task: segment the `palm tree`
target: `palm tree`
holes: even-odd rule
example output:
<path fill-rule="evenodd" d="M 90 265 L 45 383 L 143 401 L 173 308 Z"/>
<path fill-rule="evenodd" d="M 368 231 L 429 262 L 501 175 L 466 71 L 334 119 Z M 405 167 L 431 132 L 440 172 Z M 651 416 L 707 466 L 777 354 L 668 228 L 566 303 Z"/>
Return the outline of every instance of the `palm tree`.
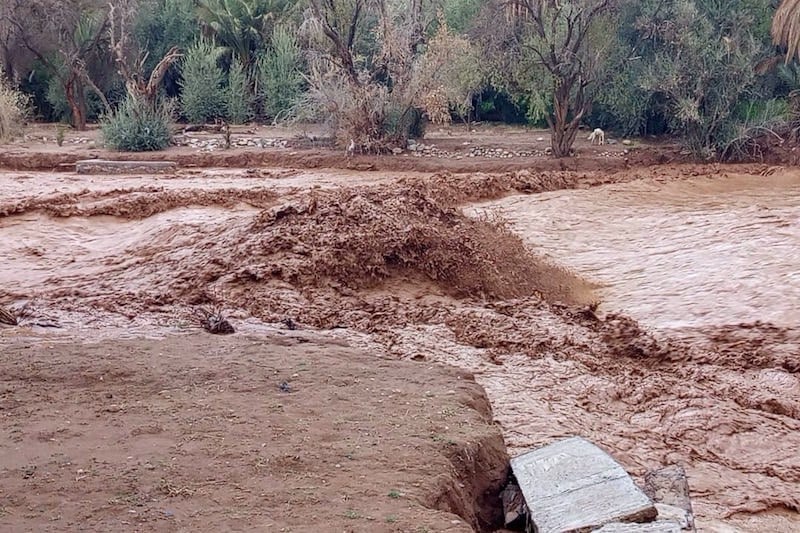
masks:
<path fill-rule="evenodd" d="M 787 47 L 786 58 L 787 63 L 792 58 L 796 56 L 800 57 L 800 0 L 782 0 L 774 16 L 772 24 L 772 33 L 774 44 Z"/>
<path fill-rule="evenodd" d="M 249 67 L 253 65 L 255 52 L 263 48 L 272 32 L 272 27 L 284 12 L 287 6 L 287 0 L 200 0 L 198 10 L 198 16 L 208 32 L 215 37 L 217 44 L 225 48 L 238 59 L 244 66 Z"/>

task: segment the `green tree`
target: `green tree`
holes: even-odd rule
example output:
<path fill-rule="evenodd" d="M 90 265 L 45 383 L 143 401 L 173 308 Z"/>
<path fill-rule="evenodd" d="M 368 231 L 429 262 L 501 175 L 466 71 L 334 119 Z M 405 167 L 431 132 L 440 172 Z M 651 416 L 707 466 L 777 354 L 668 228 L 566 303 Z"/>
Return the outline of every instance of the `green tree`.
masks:
<path fill-rule="evenodd" d="M 254 115 L 253 110 L 254 99 L 251 92 L 251 84 L 245 68 L 237 58 L 232 64 L 228 73 L 228 83 L 225 92 L 226 116 L 233 124 L 242 124 L 252 119 Z"/>
<path fill-rule="evenodd" d="M 514 37 L 506 51 L 507 81 L 514 91 L 527 95 L 531 119 L 544 118 L 551 131 L 551 146 L 555 157 L 565 157 L 569 155 L 580 125 L 591 109 L 594 94 L 599 84 L 611 70 L 610 60 L 613 56 L 613 47 L 603 39 L 609 15 L 616 2 L 612 0 L 520 0 L 518 9 L 509 15 Z"/>
<path fill-rule="evenodd" d="M 288 5 L 288 0 L 199 0 L 197 11 L 199 19 L 210 36 L 229 53 L 236 57 L 247 69 L 254 65 L 256 52 L 265 48 L 274 25 L 280 20 Z"/>
<path fill-rule="evenodd" d="M 202 123 L 212 119 L 224 117 L 226 113 L 224 86 L 224 73 L 218 62 L 223 51 L 207 39 L 200 39 L 188 50 L 182 63 L 181 100 L 181 108 L 185 117 L 192 122 Z"/>
<path fill-rule="evenodd" d="M 275 119 L 286 113 L 296 102 L 301 92 L 303 81 L 303 76 L 301 70 L 301 51 L 294 32 L 288 26 L 279 25 L 274 28 L 270 45 L 258 61 L 258 88 L 262 103 L 263 114 L 268 118 Z"/>

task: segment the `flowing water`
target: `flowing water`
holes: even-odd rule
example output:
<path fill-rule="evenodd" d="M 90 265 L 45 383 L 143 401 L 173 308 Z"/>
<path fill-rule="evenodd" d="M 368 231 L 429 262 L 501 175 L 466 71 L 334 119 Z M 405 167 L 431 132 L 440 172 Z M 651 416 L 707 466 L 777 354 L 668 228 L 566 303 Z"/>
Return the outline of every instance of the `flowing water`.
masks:
<path fill-rule="evenodd" d="M 336 315 L 347 323 L 347 304 L 357 309 L 365 324 L 382 323 L 382 331 L 350 325 L 329 332 L 375 353 L 452 364 L 474 372 L 487 392 L 512 454 L 578 433 L 607 448 L 634 474 L 675 462 L 687 465 L 696 510 L 705 531 L 800 531 L 798 514 L 783 509 L 800 509 L 800 379 L 790 365 L 775 365 L 776 357 L 753 363 L 737 359 L 743 350 L 697 359 L 690 355 L 660 364 L 610 356 L 593 332 L 546 309 L 522 305 L 510 310 L 444 297 L 432 304 L 424 286 L 405 298 L 398 292 L 364 302 L 365 294 L 330 301 L 283 285 L 252 298 L 266 256 L 258 244 L 267 233 L 251 238 L 250 222 L 279 195 L 316 186 L 335 189 L 353 181 L 368 185 L 391 180 L 383 175 L 281 175 L 275 180 L 259 175 L 217 172 L 159 178 L 85 177 L 41 174 L 0 179 L 7 214 L 0 219 L 0 288 L 13 300 L 40 299 L 39 312 L 91 339 L 104 335 L 94 325 L 133 336 L 169 334 L 183 327 L 177 312 L 171 317 L 143 315 L 140 291 L 168 292 L 218 279 L 208 267 L 222 250 L 238 253 L 240 275 L 223 277 L 242 310 L 273 306 L 296 314 Z M 472 214 L 487 213 L 504 217 L 531 246 L 596 283 L 604 311 L 621 311 L 664 334 L 761 321 L 796 333 L 800 298 L 800 173 L 769 177 L 737 176 L 659 182 L 654 180 L 504 198 L 467 209 Z M 784 361 L 800 358 L 797 335 L 780 337 Z M 357 218 L 329 231 L 354 231 L 354 240 L 372 234 Z M 498 339 L 515 341 L 498 357 L 489 352 Z M 330 251 L 298 248 L 288 260 Z M 55 198 L 42 208 L 24 206 L 31 198 Z M 544 341 L 535 356 L 526 348 L 528 340 Z M 242 331 L 261 326 L 236 320 Z M 130 314 L 108 319 L 119 309 Z M 38 332 L 19 332 L 35 340 Z"/>
<path fill-rule="evenodd" d="M 800 323 L 800 173 L 771 177 L 745 176 L 660 183 L 653 181 L 512 197 L 476 207 L 476 211 L 491 210 L 511 222 L 514 229 L 533 247 L 599 285 L 604 309 L 626 312 L 647 326 L 662 329 L 691 328 L 760 321 L 791 328 Z"/>

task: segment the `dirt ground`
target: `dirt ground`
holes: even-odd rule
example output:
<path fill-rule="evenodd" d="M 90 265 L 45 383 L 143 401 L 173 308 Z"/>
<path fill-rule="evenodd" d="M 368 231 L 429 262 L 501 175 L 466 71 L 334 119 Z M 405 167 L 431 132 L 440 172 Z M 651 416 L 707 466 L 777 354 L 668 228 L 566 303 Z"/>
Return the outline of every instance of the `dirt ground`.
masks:
<path fill-rule="evenodd" d="M 0 405 L 4 437 L 0 443 L 0 530 L 9 531 L 468 531 L 492 523 L 496 517 L 480 509 L 487 495 L 494 495 L 505 478 L 507 457 L 499 429 L 491 424 L 491 410 L 480 387 L 465 373 L 421 362 L 407 363 L 382 360 L 318 335 L 277 330 L 266 334 L 229 337 L 189 334 L 158 340 L 69 341 L 2 338 Z"/>
<path fill-rule="evenodd" d="M 16 530 L 108 530 L 431 531 L 490 530 L 499 510 L 496 494 L 505 473 L 506 445 L 511 454 L 577 433 L 602 445 L 638 478 L 651 469 L 679 462 L 687 468 L 699 523 L 707 531 L 796 531 L 800 525 L 799 331 L 761 323 L 702 328 L 678 339 L 657 335 L 613 310 L 598 312 L 600 288 L 543 255 L 495 215 L 466 216 L 465 207 L 508 196 L 628 185 L 791 174 L 790 159 L 747 165 L 694 164 L 670 144 L 640 140 L 597 147 L 580 140 L 577 158 L 559 162 L 543 155 L 503 156 L 548 144 L 544 132 L 481 125 L 433 131 L 425 141 L 439 152 L 349 158 L 324 146 L 315 131 L 243 128 L 234 132 L 244 140 L 268 139 L 279 146 L 210 149 L 197 143 L 161 153 L 123 157 L 175 160 L 180 168 L 164 174 L 76 175 L 70 164 L 85 157 L 122 158 L 90 146 L 97 132 L 68 134 L 64 147 L 55 145 L 53 126 L 30 128 L 28 140 L 0 147 L 0 301 L 19 317 L 19 326 L 0 328 L 0 397 L 2 469 L 0 524 Z M 196 312 L 202 306 L 221 309 L 239 331 L 232 337 L 215 337 L 198 330 Z M 475 146 L 493 155 L 468 156 Z M 219 133 L 201 133 L 204 143 Z"/>

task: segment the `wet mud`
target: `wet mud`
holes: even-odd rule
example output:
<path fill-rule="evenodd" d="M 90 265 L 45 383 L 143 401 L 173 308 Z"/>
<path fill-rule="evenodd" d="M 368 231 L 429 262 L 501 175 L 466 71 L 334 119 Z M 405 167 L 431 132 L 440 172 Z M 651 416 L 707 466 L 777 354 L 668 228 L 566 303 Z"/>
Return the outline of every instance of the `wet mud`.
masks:
<path fill-rule="evenodd" d="M 775 196 L 760 194 L 756 176 L 737 176 L 715 167 L 685 167 L 650 172 L 517 172 L 505 174 L 368 175 L 289 175 L 273 178 L 227 172 L 165 177 L 131 184 L 131 178 L 115 178 L 73 191 L 63 175 L 30 175 L 35 189 L 19 185 L 2 200 L 0 238 L 0 301 L 20 312 L 22 326 L 0 330 L 0 340 L 34 335 L 44 319 L 55 325 L 51 338 L 88 334 L 99 328 L 169 333 L 189 326 L 193 305 L 215 304 L 241 323 L 290 321 L 301 329 L 316 328 L 380 356 L 451 364 L 474 373 L 486 390 L 512 453 L 568 435 L 582 434 L 608 449 L 635 475 L 669 463 L 682 463 L 688 471 L 699 524 L 714 532 L 728 526 L 747 531 L 794 531 L 800 522 L 800 383 L 795 309 L 786 300 L 795 300 L 798 214 L 793 175 L 772 176 Z"/>

